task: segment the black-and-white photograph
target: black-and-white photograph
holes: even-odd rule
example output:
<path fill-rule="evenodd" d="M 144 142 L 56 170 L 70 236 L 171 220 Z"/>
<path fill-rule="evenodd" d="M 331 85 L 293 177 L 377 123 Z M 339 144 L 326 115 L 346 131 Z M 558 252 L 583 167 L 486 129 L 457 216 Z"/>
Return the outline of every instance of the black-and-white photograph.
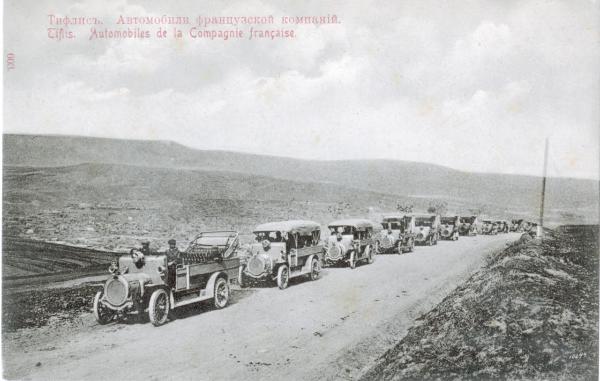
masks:
<path fill-rule="evenodd" d="M 3 9 L 2 246 L 2 378 L 14 380 L 598 380 L 600 164 L 600 3 L 596 0 L 321 0 L 180 0 L 4 0 Z"/>

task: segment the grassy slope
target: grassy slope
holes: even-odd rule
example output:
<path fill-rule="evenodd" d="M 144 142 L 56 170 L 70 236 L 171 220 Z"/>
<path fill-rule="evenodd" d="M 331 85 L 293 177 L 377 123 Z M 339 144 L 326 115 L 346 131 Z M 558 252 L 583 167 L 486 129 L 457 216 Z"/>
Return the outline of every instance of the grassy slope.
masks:
<path fill-rule="evenodd" d="M 54 240 L 109 250 L 124 250 L 132 245 L 139 245 L 139 239 L 148 239 L 160 245 L 170 237 L 175 237 L 184 244 L 193 238 L 198 231 L 205 229 L 231 228 L 248 235 L 256 224 L 269 220 L 294 218 L 313 219 L 325 224 L 333 218 L 329 208 L 343 200 L 352 204 L 343 212 L 352 215 L 368 215 L 368 206 L 384 204 L 391 208 L 400 197 L 362 190 L 355 190 L 335 184 L 292 181 L 228 172 L 140 167 L 106 164 L 83 164 L 75 166 L 38 168 L 20 167 L 5 168 L 4 181 L 4 236 L 24 236 L 50 241 Z"/>
<path fill-rule="evenodd" d="M 458 379 L 537 379 L 590 380 L 598 378 L 598 225 L 591 227 L 581 227 L 562 232 L 543 242 L 519 242 L 491 259 L 490 263 L 423 317 L 394 348 L 387 352 L 363 379 L 367 380 Z"/>

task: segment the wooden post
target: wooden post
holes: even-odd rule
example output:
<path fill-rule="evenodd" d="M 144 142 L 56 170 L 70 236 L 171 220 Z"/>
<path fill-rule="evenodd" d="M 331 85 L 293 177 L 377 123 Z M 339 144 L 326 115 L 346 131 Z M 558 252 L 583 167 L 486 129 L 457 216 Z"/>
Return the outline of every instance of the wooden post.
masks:
<path fill-rule="evenodd" d="M 547 172 L 548 152 L 548 137 L 545 141 L 544 160 L 543 174 L 542 185 L 541 200 L 540 211 L 540 215 L 538 227 L 537 236 L 541 238 L 543 237 L 544 217 L 544 212 L 545 192 Z"/>

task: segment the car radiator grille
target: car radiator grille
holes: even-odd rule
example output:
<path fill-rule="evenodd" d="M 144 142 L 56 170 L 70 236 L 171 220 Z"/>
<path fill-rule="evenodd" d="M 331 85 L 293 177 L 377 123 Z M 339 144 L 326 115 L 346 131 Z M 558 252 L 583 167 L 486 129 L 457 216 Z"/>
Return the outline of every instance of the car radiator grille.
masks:
<path fill-rule="evenodd" d="M 105 292 L 106 300 L 111 304 L 117 306 L 122 305 L 127 300 L 128 292 L 128 287 L 126 283 L 117 278 L 118 279 L 110 279 L 107 283 L 105 288 Z"/>
<path fill-rule="evenodd" d="M 393 236 L 389 235 L 386 235 L 381 239 L 380 244 L 382 248 L 389 248 L 393 247 L 394 243 L 394 239 Z"/>
<path fill-rule="evenodd" d="M 259 276 L 265 272 L 265 263 L 261 257 L 257 255 L 251 258 L 248 263 L 247 267 L 248 273 L 255 276 Z"/>
<path fill-rule="evenodd" d="M 333 260 L 336 260 L 341 258 L 342 254 L 342 249 L 340 246 L 336 245 L 332 245 L 328 247 L 327 257 Z"/>

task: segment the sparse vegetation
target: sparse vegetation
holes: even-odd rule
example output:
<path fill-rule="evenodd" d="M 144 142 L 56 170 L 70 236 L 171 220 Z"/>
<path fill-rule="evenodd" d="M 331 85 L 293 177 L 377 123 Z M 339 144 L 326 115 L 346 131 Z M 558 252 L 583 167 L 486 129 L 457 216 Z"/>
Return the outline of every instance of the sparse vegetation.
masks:
<path fill-rule="evenodd" d="M 430 203 L 430 204 L 427 209 L 427 212 L 433 214 L 445 215 L 448 209 L 448 203 L 444 201 L 440 202 Z"/>
<path fill-rule="evenodd" d="M 405 203 L 398 201 L 396 205 L 396 210 L 403 213 L 413 213 L 414 209 L 414 204 L 411 204 Z"/>
<path fill-rule="evenodd" d="M 512 245 L 504 251 L 490 258 L 488 265 L 473 276 L 430 312 L 419 318 L 418 322 L 398 344 L 381 358 L 378 364 L 362 379 L 391 380 L 524 379 L 595 380 L 598 375 L 598 225 L 563 229 L 543 241 L 524 239 Z"/>

